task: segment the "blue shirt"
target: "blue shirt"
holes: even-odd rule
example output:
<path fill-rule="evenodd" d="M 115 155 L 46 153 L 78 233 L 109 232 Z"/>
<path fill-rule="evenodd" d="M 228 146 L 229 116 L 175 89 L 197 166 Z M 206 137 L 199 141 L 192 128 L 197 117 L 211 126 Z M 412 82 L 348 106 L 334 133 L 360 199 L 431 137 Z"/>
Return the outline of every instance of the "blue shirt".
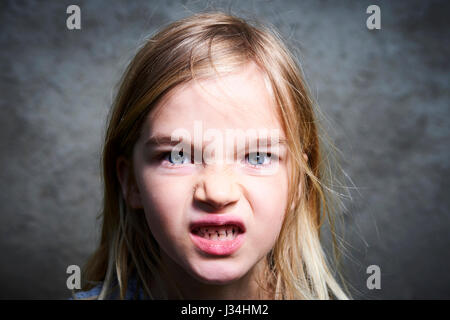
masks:
<path fill-rule="evenodd" d="M 99 284 L 87 291 L 82 291 L 74 293 L 73 297 L 70 298 L 70 300 L 75 299 L 73 300 L 80 299 L 97 299 L 101 292 L 102 288 L 102 284 Z M 126 295 L 125 296 L 125 300 L 131 300 L 135 299 L 136 287 L 136 279 L 129 279 L 127 287 Z M 115 300 L 119 299 L 119 294 L 118 289 L 111 294 L 111 292 L 108 297 L 105 297 L 105 299 L 110 300 Z M 144 299 L 143 291 L 141 288 L 138 295 L 136 299 L 140 300 Z"/>

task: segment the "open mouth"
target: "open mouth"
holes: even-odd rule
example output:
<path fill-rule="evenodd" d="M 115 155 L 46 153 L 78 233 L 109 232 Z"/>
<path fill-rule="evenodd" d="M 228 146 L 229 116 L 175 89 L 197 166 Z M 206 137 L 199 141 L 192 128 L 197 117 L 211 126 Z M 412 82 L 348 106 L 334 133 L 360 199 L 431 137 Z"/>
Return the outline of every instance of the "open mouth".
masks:
<path fill-rule="evenodd" d="M 190 232 L 191 239 L 197 248 L 204 254 L 220 256 L 230 255 L 237 251 L 240 248 L 244 241 L 245 231 L 245 227 L 241 222 L 221 221 L 205 221 L 191 225 Z"/>

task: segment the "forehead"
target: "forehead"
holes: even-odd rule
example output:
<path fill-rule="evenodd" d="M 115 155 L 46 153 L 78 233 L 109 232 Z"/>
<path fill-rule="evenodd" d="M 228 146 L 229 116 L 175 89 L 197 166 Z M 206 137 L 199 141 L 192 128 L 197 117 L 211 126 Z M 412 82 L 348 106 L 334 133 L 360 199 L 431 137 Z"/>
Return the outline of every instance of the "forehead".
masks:
<path fill-rule="evenodd" d="M 201 121 L 205 130 L 211 128 L 220 130 L 231 129 L 282 129 L 277 114 L 277 108 L 271 94 L 270 87 L 265 79 L 264 73 L 252 62 L 236 72 L 211 79 L 190 81 L 173 89 L 166 97 L 161 100 L 156 108 L 156 112 L 144 123 L 144 131 L 150 134 L 169 134 L 180 127 L 192 131 L 195 122 Z"/>

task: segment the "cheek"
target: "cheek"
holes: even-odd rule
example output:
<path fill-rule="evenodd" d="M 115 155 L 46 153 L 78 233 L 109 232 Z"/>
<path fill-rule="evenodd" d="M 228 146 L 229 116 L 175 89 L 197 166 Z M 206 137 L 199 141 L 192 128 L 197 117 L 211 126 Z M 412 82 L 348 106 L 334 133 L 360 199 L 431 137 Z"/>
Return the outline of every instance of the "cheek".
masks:
<path fill-rule="evenodd" d="M 190 188 L 188 183 L 182 179 L 174 177 L 170 178 L 162 177 L 150 172 L 144 172 L 139 183 L 140 194 L 149 227 L 156 240 L 163 246 L 165 242 L 171 241 L 180 235 L 183 230 L 185 220 L 184 212 L 185 206 L 188 200 L 189 192 Z"/>
<path fill-rule="evenodd" d="M 255 222 L 255 240 L 261 244 L 264 243 L 266 250 L 270 249 L 273 245 L 280 231 L 282 225 L 287 204 L 287 179 L 282 176 L 267 177 L 267 181 L 253 181 L 247 184 L 248 190 L 248 198 L 253 211 Z"/>

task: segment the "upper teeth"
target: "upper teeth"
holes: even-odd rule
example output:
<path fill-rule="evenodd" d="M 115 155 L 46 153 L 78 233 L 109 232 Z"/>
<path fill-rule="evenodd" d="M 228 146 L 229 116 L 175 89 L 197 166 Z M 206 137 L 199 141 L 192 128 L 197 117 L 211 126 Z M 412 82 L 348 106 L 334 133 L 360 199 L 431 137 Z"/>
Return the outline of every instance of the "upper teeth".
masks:
<path fill-rule="evenodd" d="M 196 228 L 195 233 L 202 237 L 214 240 L 228 240 L 233 239 L 237 236 L 238 230 L 239 229 L 235 226 L 209 226 L 205 227 Z"/>

